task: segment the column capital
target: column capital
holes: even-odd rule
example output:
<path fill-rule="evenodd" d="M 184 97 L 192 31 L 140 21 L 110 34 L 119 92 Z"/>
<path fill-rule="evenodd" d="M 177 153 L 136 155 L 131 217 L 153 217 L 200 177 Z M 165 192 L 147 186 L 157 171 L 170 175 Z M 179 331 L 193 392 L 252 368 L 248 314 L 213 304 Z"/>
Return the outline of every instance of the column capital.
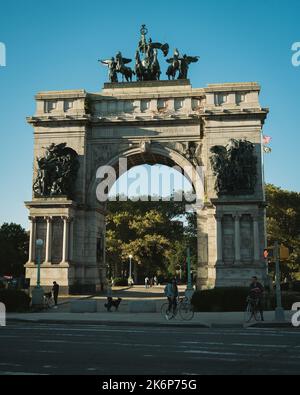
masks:
<path fill-rule="evenodd" d="M 61 216 L 61 218 L 63 221 L 68 223 L 71 222 L 72 218 L 68 216 Z"/>
<path fill-rule="evenodd" d="M 235 221 L 239 221 L 242 216 L 242 214 L 240 213 L 235 213 L 234 212 L 233 217 Z"/>
<path fill-rule="evenodd" d="M 29 221 L 34 222 L 36 222 L 36 217 L 34 216 L 28 216 Z"/>
<path fill-rule="evenodd" d="M 52 216 L 44 216 L 44 219 L 48 222 L 52 222 L 53 218 Z"/>

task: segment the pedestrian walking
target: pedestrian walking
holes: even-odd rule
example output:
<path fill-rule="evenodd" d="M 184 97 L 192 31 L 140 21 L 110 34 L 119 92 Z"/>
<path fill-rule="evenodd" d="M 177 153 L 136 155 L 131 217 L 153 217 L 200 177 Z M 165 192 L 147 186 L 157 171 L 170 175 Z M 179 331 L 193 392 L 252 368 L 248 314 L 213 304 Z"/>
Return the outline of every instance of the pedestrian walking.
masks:
<path fill-rule="evenodd" d="M 149 288 L 149 278 L 147 275 L 145 278 L 145 287 L 146 289 Z"/>

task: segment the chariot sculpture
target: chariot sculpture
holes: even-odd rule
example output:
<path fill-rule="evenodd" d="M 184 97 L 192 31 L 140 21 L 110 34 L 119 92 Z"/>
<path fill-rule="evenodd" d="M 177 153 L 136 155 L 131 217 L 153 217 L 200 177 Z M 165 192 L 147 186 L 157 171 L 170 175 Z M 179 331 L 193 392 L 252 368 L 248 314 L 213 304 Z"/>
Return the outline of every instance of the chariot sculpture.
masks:
<path fill-rule="evenodd" d="M 160 52 L 161 52 L 166 59 L 169 53 L 169 44 L 157 42 L 153 42 L 151 38 L 147 39 L 148 29 L 143 24 L 140 31 L 141 35 L 135 55 L 135 64 L 134 69 L 126 65 L 132 62 L 132 58 L 125 58 L 120 51 L 115 56 L 105 60 L 99 60 L 102 64 L 107 66 L 109 71 L 108 75 L 110 83 L 115 83 L 119 82 L 118 78 L 118 74 L 122 74 L 122 81 L 131 82 L 135 74 L 137 81 L 151 81 L 160 80 L 161 74 L 161 69 L 158 57 Z M 198 56 L 194 56 L 180 55 L 179 51 L 175 49 L 173 57 L 166 60 L 170 64 L 167 70 L 168 79 L 187 79 L 190 64 L 193 63 L 198 62 L 199 58 Z"/>

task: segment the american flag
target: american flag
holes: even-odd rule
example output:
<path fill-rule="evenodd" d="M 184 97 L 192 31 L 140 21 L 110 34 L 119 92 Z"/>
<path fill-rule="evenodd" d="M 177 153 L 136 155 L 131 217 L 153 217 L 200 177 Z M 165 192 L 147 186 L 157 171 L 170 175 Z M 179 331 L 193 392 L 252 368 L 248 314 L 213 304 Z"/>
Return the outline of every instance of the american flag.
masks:
<path fill-rule="evenodd" d="M 269 144 L 271 142 L 272 138 L 273 137 L 267 136 L 264 135 L 263 138 L 263 144 Z"/>

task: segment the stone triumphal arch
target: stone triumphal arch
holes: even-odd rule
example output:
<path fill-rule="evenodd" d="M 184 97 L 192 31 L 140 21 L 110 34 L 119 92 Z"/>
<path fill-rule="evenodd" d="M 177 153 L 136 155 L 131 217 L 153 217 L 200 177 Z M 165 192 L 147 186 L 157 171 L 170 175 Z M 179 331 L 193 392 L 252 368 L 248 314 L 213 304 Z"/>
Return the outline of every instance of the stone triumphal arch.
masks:
<path fill-rule="evenodd" d="M 92 292 L 105 286 L 106 279 L 105 250 L 105 225 L 106 203 L 98 199 L 98 186 L 103 181 L 97 170 L 110 165 L 120 173 L 132 167 L 144 163 L 158 163 L 179 167 L 190 180 L 197 195 L 196 205 L 198 236 L 198 260 L 197 281 L 198 287 L 244 285 L 254 273 L 263 280 L 267 274 L 262 251 L 265 246 L 265 203 L 262 158 L 262 127 L 268 111 L 260 106 L 259 99 L 260 86 L 255 83 L 216 84 L 194 90 L 187 79 L 190 65 L 199 61 L 199 57 L 184 55 L 176 48 L 170 57 L 168 44 L 147 39 L 148 29 L 142 24 L 136 53 L 134 70 L 128 66 L 133 60 L 124 57 L 120 51 L 113 57 L 99 61 L 108 68 L 110 83 L 106 83 L 101 93 L 88 93 L 83 90 L 42 92 L 36 96 L 36 114 L 28 119 L 34 130 L 34 150 L 33 199 L 25 204 L 29 210 L 31 223 L 29 260 L 26 266 L 26 274 L 34 285 L 37 277 L 36 256 L 36 239 L 43 239 L 42 255 L 41 284 L 49 287 L 55 279 L 65 291 Z M 166 57 L 168 81 L 160 81 L 161 71 L 159 57 Z M 118 165 L 120 158 L 126 159 L 126 169 Z M 119 73 L 127 82 L 119 83 Z M 137 81 L 132 83 L 134 75 Z"/>
<path fill-rule="evenodd" d="M 189 176 L 194 185 L 198 167 L 202 168 L 203 184 L 196 192 L 204 203 L 196 207 L 198 228 L 198 264 L 197 283 L 200 288 L 248 284 L 249 277 L 255 274 L 262 279 L 266 277 L 266 268 L 263 256 L 265 245 L 265 204 L 262 159 L 262 129 L 268 110 L 260 106 L 259 99 L 260 86 L 256 83 L 211 84 L 204 88 L 193 88 L 187 79 L 165 81 L 107 82 L 100 93 L 88 93 L 82 90 L 42 92 L 36 95 L 36 114 L 27 120 L 34 127 L 34 153 L 33 198 L 26 205 L 31 223 L 29 261 L 26 265 L 26 276 L 31 279 L 31 285 L 35 285 L 37 275 L 36 254 L 36 239 L 43 239 L 41 274 L 41 284 L 49 287 L 54 279 L 67 291 L 92 292 L 104 286 L 106 281 L 105 246 L 105 204 L 97 200 L 96 190 L 100 180 L 96 176 L 99 167 L 107 165 L 116 166 L 120 158 L 127 158 L 128 168 L 143 163 L 159 163 L 191 169 Z"/>

